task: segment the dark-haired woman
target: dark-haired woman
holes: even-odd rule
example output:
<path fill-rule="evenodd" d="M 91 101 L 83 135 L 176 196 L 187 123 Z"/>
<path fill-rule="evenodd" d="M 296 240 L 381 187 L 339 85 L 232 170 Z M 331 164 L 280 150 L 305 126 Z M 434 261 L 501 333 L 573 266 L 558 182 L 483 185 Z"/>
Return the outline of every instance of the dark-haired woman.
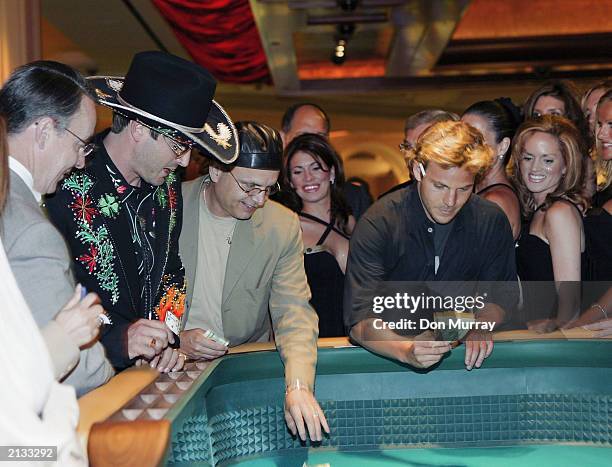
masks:
<path fill-rule="evenodd" d="M 522 233 L 517 250 L 517 270 L 522 281 L 547 281 L 539 285 L 530 284 L 531 297 L 526 293 L 526 308 L 528 327 L 539 332 L 551 331 L 575 318 L 580 309 L 580 282 L 583 275 L 585 240 L 582 218 L 588 204 L 584 197 L 582 189 L 582 156 L 584 149 L 583 141 L 577 129 L 569 120 L 558 116 L 546 115 L 541 118 L 527 121 L 518 129 L 512 152 L 513 161 L 515 165 L 514 182 L 518 190 L 523 214 L 529 221 Z M 549 287 L 554 283 L 557 301 L 550 310 L 542 309 L 550 304 Z"/>
<path fill-rule="evenodd" d="M 343 167 L 340 158 L 327 139 L 315 134 L 304 134 L 293 139 L 285 151 L 284 181 L 287 191 L 287 205 L 299 214 L 305 247 L 304 258 L 305 268 L 312 294 L 311 302 L 319 317 L 319 337 L 332 337 L 345 335 L 343 320 L 343 301 L 344 277 L 348 252 L 349 239 L 355 223 L 342 192 L 342 186 L 344 179 Z"/>
<path fill-rule="evenodd" d="M 500 206 L 506 215 L 510 223 L 514 239 L 518 238 L 521 228 L 520 205 L 518 197 L 507 176 L 506 169 L 509 158 L 511 141 L 521 120 L 520 110 L 508 99 L 498 99 L 491 101 L 480 101 L 468 107 L 462 115 L 461 120 L 467 123 L 481 132 L 487 144 L 493 149 L 495 158 L 493 164 L 476 186 L 476 194 Z"/>
<path fill-rule="evenodd" d="M 572 121 L 579 131 L 583 134 L 588 123 L 584 117 L 581 106 L 576 97 L 576 90 L 574 85 L 570 82 L 558 81 L 551 81 L 544 84 L 531 93 L 525 102 L 523 107 L 524 119 L 530 119 L 540 117 L 544 115 L 554 115 L 564 117 Z"/>

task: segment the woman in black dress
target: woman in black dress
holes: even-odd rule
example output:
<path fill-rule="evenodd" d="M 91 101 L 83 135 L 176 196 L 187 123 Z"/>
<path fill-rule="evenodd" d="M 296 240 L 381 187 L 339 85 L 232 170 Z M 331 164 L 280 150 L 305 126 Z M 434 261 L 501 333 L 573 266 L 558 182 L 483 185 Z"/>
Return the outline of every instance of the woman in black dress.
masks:
<path fill-rule="evenodd" d="M 596 113 L 596 165 L 598 176 L 598 189 L 596 194 L 593 198 L 592 208 L 585 221 L 585 226 L 587 237 L 587 247 L 588 279 L 592 281 L 612 281 L 612 147 L 612 89 L 608 89 L 598 102 Z"/>
<path fill-rule="evenodd" d="M 549 332 L 575 318 L 580 309 L 580 285 L 584 264 L 585 238 L 582 217 L 588 206 L 582 188 L 584 142 L 579 132 L 570 121 L 562 117 L 546 115 L 540 118 L 527 121 L 518 129 L 512 152 L 515 169 L 513 180 L 518 191 L 523 215 L 528 221 L 520 237 L 517 252 L 517 268 L 521 281 L 546 281 L 546 284 L 524 284 L 527 328 L 540 332 Z M 550 293 L 551 286 L 553 294 L 552 301 Z"/>
<path fill-rule="evenodd" d="M 467 123 L 481 132 L 486 142 L 494 150 L 494 160 L 493 164 L 476 186 L 476 194 L 498 205 L 505 213 L 510 223 L 514 239 L 518 238 L 521 227 L 520 204 L 515 190 L 511 184 L 506 173 L 506 167 L 509 160 L 511 141 L 517 128 L 521 121 L 521 112 L 507 97 L 490 101 L 481 101 L 473 104 L 464 111 L 461 120 Z"/>
<path fill-rule="evenodd" d="M 355 225 L 355 221 L 342 192 L 344 177 L 342 162 L 339 156 L 326 138 L 313 134 L 303 134 L 293 139 L 286 149 L 283 179 L 287 193 L 287 206 L 297 212 L 300 218 L 305 248 L 304 255 L 305 268 L 312 294 L 311 302 L 319 317 L 319 337 L 345 336 L 343 321 L 343 298 L 344 280 L 350 235 Z"/>
<path fill-rule="evenodd" d="M 585 219 L 586 250 L 587 256 L 587 280 L 592 281 L 587 290 L 588 294 L 584 312 L 579 319 L 567 326 L 572 327 L 593 323 L 589 328 L 598 332 L 603 336 L 612 335 L 612 291 L 609 286 L 612 281 L 612 90 L 608 90 L 600 99 L 597 105 L 595 124 L 596 146 L 596 165 L 598 169 L 599 179 L 598 191 L 594 199 L 593 206 Z"/>

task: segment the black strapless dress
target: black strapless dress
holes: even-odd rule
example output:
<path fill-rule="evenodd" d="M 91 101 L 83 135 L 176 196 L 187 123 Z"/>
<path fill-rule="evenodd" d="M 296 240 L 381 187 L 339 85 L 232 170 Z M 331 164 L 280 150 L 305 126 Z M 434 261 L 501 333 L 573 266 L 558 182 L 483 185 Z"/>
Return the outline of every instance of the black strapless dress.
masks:
<path fill-rule="evenodd" d="M 592 209 L 584 220 L 586 244 L 587 270 L 587 280 L 594 281 L 612 281 L 612 215 L 603 209 Z"/>
<path fill-rule="evenodd" d="M 605 203 L 612 198 L 612 183 L 604 190 L 596 192 L 592 200 L 592 208 L 602 208 Z"/>
<path fill-rule="evenodd" d="M 598 208 L 590 210 L 584 221 L 585 236 L 586 244 L 586 278 L 587 282 L 584 283 L 584 297 L 583 304 L 587 307 L 598 300 L 608 289 L 612 281 L 612 215 L 603 209 Z"/>
<path fill-rule="evenodd" d="M 539 237 L 529 233 L 530 223 L 524 223 L 520 236 L 517 242 L 516 255 L 517 271 L 521 284 L 523 296 L 523 304 L 522 313 L 517 314 L 518 327 L 524 327 L 526 321 L 554 318 L 558 308 L 557 293 L 555 284 L 552 257 L 549 244 Z M 581 255 L 581 278 L 584 279 L 586 275 L 586 249 Z M 577 206 L 571 204 L 580 212 Z"/>

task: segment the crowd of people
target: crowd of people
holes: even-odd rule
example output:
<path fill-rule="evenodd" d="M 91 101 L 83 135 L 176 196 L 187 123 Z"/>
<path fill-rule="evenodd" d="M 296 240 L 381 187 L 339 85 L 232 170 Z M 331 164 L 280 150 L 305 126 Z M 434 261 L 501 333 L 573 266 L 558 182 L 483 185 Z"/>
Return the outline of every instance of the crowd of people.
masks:
<path fill-rule="evenodd" d="M 371 306 L 376 296 L 392 297 L 399 287 L 421 296 L 474 296 L 485 291 L 486 300 L 474 314 L 475 323 L 492 323 L 491 329 L 529 329 L 542 333 L 584 325 L 600 336 L 612 334 L 612 216 L 612 82 L 606 80 L 589 89 L 579 103 L 575 89 L 566 82 L 548 82 L 528 96 L 522 109 L 506 98 L 475 102 L 460 115 L 440 109 L 427 109 L 406 119 L 404 141 L 399 145 L 411 179 L 390 190 L 373 203 L 365 184 L 346 181 L 342 159 L 329 139 L 330 119 L 322 107 L 308 103 L 294 105 L 284 114 L 279 131 L 257 121 L 234 122 L 214 99 L 216 82 L 205 68 L 163 52 L 137 53 L 124 77 L 85 77 L 66 65 L 42 60 L 17 68 L 0 90 L 0 267 L 5 305 L 1 311 L 4 369 L 12 375 L 13 387 L 3 386 L 0 408 L 20 417 L 3 417 L 0 430 L 8 444 L 55 444 L 62 465 L 81 465 L 86 461 L 74 437 L 76 398 L 107 382 L 115 373 L 135 365 L 149 365 L 161 372 L 180 371 L 187 360 L 212 360 L 243 343 L 275 341 L 285 368 L 285 419 L 292 434 L 319 442 L 329 427 L 314 392 L 318 337 L 346 336 L 371 351 L 419 368 L 432 367 L 457 344 L 418 328 L 389 326 L 406 314 L 397 302 L 382 314 Z M 466 369 L 478 368 L 494 349 L 490 329 L 475 327 L 463 337 Z M 193 148 L 209 160 L 206 173 L 183 182 L 179 169 L 188 167 Z M 96 105 L 106 106 L 114 112 L 111 127 L 95 135 Z M 422 309 L 415 315 L 432 322 L 436 310 Z M 583 280 L 599 284 L 585 293 Z"/>

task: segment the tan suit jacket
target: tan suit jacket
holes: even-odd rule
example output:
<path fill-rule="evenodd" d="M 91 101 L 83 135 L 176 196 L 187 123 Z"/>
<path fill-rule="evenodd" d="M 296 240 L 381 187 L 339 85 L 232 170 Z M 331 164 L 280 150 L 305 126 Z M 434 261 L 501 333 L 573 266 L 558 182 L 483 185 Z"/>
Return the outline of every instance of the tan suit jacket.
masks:
<path fill-rule="evenodd" d="M 285 376 L 287 384 L 297 379 L 306 384 L 313 386 L 317 354 L 316 345 L 318 334 L 318 317 L 309 303 L 311 295 L 303 265 L 303 244 L 299 220 L 295 214 L 278 203 L 268 200 L 264 207 L 257 210 L 249 220 L 239 220 L 234 231 L 225 274 L 221 309 L 224 334 L 232 346 L 250 342 L 267 340 L 271 333 L 270 320 L 273 328 L 276 345 L 285 366 Z M 209 178 L 202 177 L 183 184 L 183 226 L 179 243 L 187 281 L 187 314 L 182 323 L 187 323 L 197 263 L 199 223 L 199 205 L 203 188 Z"/>

